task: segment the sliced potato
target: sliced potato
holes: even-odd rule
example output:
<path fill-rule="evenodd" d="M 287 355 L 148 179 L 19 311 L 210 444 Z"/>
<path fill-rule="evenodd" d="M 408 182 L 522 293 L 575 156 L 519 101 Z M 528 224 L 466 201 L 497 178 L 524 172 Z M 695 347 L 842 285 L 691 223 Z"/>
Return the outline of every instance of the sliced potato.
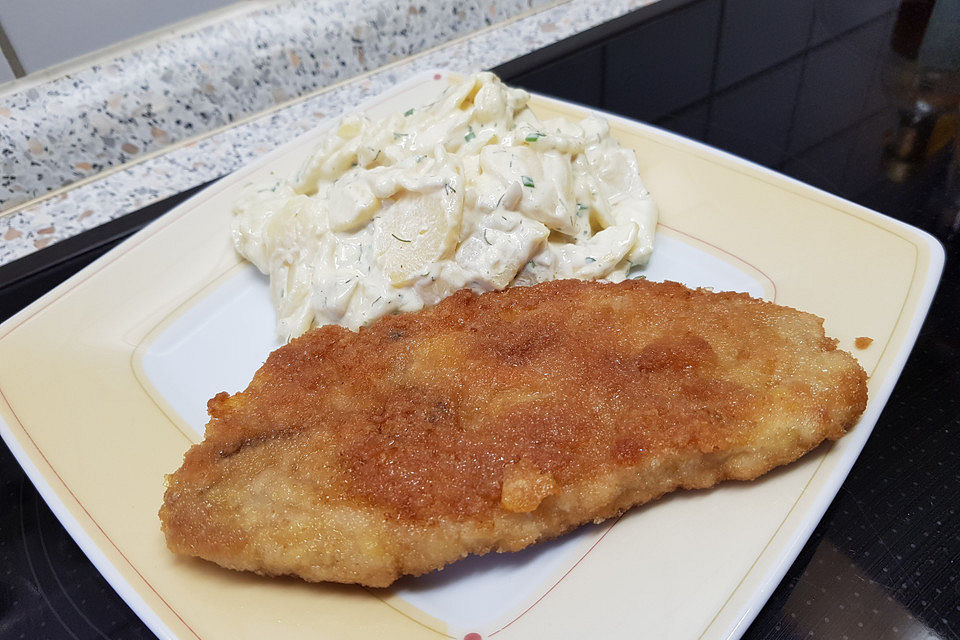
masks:
<path fill-rule="evenodd" d="M 375 214 L 379 208 L 380 203 L 367 182 L 360 179 L 345 179 L 333 184 L 327 193 L 330 228 L 335 231 L 351 231 L 366 224 Z"/>
<path fill-rule="evenodd" d="M 390 205 L 385 202 L 374 222 L 376 226 L 374 245 L 378 262 L 393 286 L 404 286 L 425 275 L 435 263 L 451 257 L 456 249 L 463 205 L 461 180 L 455 175 L 441 187 L 425 192 L 401 191 Z"/>

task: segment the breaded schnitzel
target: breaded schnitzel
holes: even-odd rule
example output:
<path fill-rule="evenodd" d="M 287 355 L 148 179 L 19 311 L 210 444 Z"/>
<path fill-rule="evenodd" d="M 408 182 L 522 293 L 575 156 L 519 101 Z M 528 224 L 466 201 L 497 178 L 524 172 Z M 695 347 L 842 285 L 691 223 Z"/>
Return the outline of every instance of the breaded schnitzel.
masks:
<path fill-rule="evenodd" d="M 220 393 L 207 404 L 211 416 L 204 441 L 188 450 L 183 466 L 170 476 L 160 519 L 171 551 L 201 557 L 226 567 L 272 575 L 293 574 L 310 581 L 354 582 L 382 588 L 405 574 L 419 575 L 470 554 L 518 550 L 591 521 L 601 521 L 678 488 L 703 488 L 725 479 L 750 480 L 809 451 L 825 439 L 837 439 L 858 419 L 866 404 L 866 375 L 854 358 L 825 336 L 820 317 L 737 294 L 688 289 L 679 284 L 630 281 L 611 285 L 567 280 L 479 295 L 462 290 L 429 310 L 383 318 L 357 334 L 334 325 L 315 329 L 272 353 L 246 390 L 234 395 Z"/>

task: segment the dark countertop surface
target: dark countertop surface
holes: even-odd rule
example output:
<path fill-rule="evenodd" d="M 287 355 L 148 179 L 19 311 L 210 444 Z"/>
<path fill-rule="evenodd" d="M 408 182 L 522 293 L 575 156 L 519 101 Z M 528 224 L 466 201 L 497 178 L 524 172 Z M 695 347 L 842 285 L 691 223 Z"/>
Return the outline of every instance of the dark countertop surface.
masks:
<path fill-rule="evenodd" d="M 663 0 L 656 5 L 495 69 L 510 83 L 647 121 L 724 149 L 921 228 L 941 239 L 948 256 L 939 291 L 908 363 L 861 456 L 813 535 L 744 637 L 750 639 L 960 639 L 960 323 L 960 153 L 957 149 L 957 116 L 960 111 L 960 12 L 956 1 L 832 0 Z M 147 638 L 153 636 L 98 573 L 48 509 L 5 446 L 0 446 L 0 638 Z M 4 319 L 190 194 L 186 193 L 0 268 L 0 320 Z"/>

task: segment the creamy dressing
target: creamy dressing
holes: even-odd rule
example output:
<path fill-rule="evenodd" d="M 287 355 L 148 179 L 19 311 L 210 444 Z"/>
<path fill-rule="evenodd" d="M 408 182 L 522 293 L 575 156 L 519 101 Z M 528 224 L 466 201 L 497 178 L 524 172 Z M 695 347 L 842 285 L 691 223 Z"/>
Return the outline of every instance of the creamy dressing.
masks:
<path fill-rule="evenodd" d="M 269 276 L 279 336 L 287 341 L 314 326 L 336 323 L 354 330 L 388 313 L 415 311 L 466 287 L 481 292 L 561 278 L 622 280 L 632 266 L 644 264 L 652 253 L 657 211 L 639 178 L 634 152 L 620 148 L 604 120 L 591 116 L 577 123 L 559 119 L 539 121 L 527 107 L 528 93 L 504 85 L 491 73 L 480 73 L 448 88 L 436 102 L 379 120 L 351 114 L 327 135 L 294 179 L 248 188 L 236 204 L 232 235 L 237 251 Z"/>

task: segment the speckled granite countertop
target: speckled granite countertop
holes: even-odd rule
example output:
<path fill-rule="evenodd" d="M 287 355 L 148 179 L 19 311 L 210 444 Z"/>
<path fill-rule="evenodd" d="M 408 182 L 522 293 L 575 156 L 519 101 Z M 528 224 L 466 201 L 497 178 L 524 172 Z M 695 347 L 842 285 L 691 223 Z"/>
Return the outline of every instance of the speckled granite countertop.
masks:
<path fill-rule="evenodd" d="M 328 118 L 350 111 L 356 104 L 427 68 L 466 73 L 497 65 L 624 14 L 655 0 L 572 0 L 558 4 L 549 0 L 442 0 L 434 2 L 303 0 L 263 6 L 262 2 L 215 22 L 165 36 L 105 59 L 0 86 L 0 208 L 0 265 L 171 195 L 230 172 Z"/>

